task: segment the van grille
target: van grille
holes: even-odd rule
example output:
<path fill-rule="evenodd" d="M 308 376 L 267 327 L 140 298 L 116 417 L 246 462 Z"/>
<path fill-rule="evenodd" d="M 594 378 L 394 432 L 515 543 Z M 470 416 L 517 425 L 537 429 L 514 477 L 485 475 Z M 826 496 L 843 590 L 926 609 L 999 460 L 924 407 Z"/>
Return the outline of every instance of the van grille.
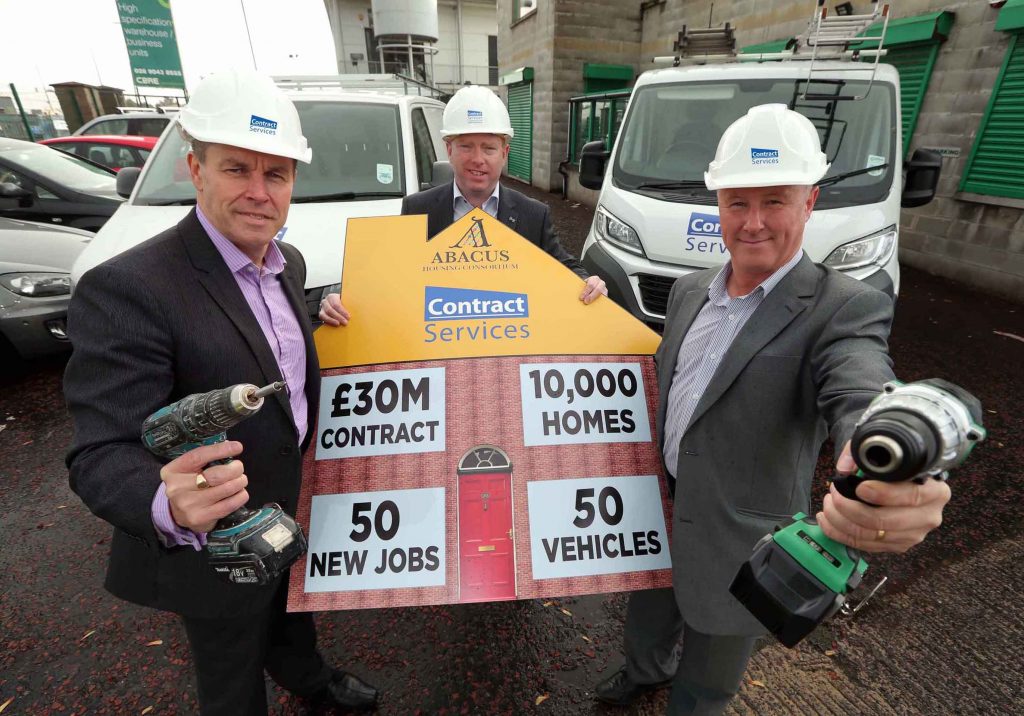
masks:
<path fill-rule="evenodd" d="M 668 296 L 676 278 L 659 275 L 639 274 L 637 276 L 642 303 L 645 311 L 663 317 L 666 313 Z"/>

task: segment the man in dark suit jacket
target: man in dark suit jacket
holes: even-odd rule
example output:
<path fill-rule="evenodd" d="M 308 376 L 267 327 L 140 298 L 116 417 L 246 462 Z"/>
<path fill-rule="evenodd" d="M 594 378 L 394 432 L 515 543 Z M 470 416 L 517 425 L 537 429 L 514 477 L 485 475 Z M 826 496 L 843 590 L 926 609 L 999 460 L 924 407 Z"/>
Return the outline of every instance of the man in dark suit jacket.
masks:
<path fill-rule="evenodd" d="M 428 237 L 433 237 L 475 208 L 481 209 L 548 253 L 586 281 L 579 299 L 587 305 L 608 292 L 605 283 L 600 277 L 589 275 L 581 263 L 563 248 L 554 232 L 548 206 L 500 183 L 500 176 L 508 156 L 513 132 L 507 110 L 499 98 L 488 88 L 469 85 L 459 90 L 445 106 L 442 135 L 454 174 L 453 182 L 404 197 L 402 205 L 402 215 L 426 214 L 428 218 Z M 322 301 L 319 317 L 329 325 L 347 325 L 350 316 L 335 292 Z"/>
<path fill-rule="evenodd" d="M 819 193 L 815 185 L 828 168 L 812 123 L 783 105 L 755 107 L 725 132 L 705 180 L 717 192 L 723 239 L 731 255 L 728 265 L 680 277 L 670 292 L 664 337 L 656 355 L 660 399 L 655 426 L 674 498 L 672 540 L 673 588 L 631 594 L 625 622 L 626 665 L 595 689 L 600 701 L 628 705 L 645 691 L 671 682 L 669 714 L 719 714 L 737 691 L 756 638 L 767 630 L 729 593 L 729 584 L 760 538 L 797 511 L 809 512 L 812 477 L 820 448 L 829 433 L 842 451 L 837 470 L 849 473 L 854 468 L 848 445 L 857 417 L 893 376 L 886 346 L 893 308 L 888 296 L 860 282 L 812 262 L 802 251 L 803 230 Z M 944 481 L 924 484 L 864 482 L 857 495 L 879 507 L 871 508 L 831 491 L 817 520 L 830 538 L 865 551 L 903 551 L 916 544 L 938 523 L 950 493 Z M 753 163 L 751 146 L 763 153 L 778 148 L 777 164 Z"/>
<path fill-rule="evenodd" d="M 319 396 L 319 368 L 303 299 L 305 265 L 297 249 L 272 240 L 286 220 L 297 162 L 311 160 L 294 106 L 266 77 L 226 71 L 203 80 L 179 118 L 191 150 L 187 158 L 198 204 L 178 225 L 84 274 L 69 307 L 69 328 L 74 350 L 65 374 L 65 393 L 74 426 L 74 439 L 67 457 L 72 488 L 95 513 L 115 526 L 105 587 L 119 598 L 182 615 L 196 667 L 200 708 L 203 715 L 266 715 L 265 669 L 287 690 L 326 704 L 355 709 L 374 706 L 377 691 L 353 676 L 330 668 L 318 654 L 312 615 L 285 613 L 286 578 L 265 586 L 229 584 L 215 575 L 201 546 L 216 521 L 243 505 L 276 502 L 294 516 L 301 480 L 301 453 L 309 444 Z M 189 395 L 244 382 L 261 385 L 286 380 L 288 389 L 266 400 L 259 414 L 231 429 L 228 442 L 197 448 L 166 464 L 145 449 L 139 437 L 143 420 L 159 408 Z M 214 460 L 236 457 L 244 451 L 244 459 L 207 467 Z M 274 131 L 252 132 L 253 118 L 263 118 L 260 128 Z"/>

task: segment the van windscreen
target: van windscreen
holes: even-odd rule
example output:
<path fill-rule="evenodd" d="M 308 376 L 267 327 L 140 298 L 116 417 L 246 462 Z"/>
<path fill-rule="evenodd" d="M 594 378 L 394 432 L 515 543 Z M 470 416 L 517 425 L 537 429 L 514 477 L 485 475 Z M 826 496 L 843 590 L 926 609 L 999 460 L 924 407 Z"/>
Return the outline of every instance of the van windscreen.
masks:
<path fill-rule="evenodd" d="M 300 161 L 291 202 L 315 201 L 321 197 L 326 201 L 383 199 L 405 195 L 405 187 L 398 110 L 394 105 L 329 101 L 296 101 L 303 133 L 312 149 L 312 162 L 308 165 Z M 178 131 L 168 133 L 154 151 L 135 199 L 137 205 L 195 204 L 195 193 L 186 162 L 188 149 Z"/>
<path fill-rule="evenodd" d="M 617 149 L 612 178 L 620 188 L 662 198 L 714 205 L 717 197 L 704 187 L 704 175 L 724 130 L 753 106 L 768 103 L 783 103 L 808 117 L 817 127 L 830 167 L 825 179 L 853 173 L 843 179 L 823 186 L 817 208 L 831 208 L 882 201 L 892 186 L 896 145 L 895 93 L 891 85 L 876 81 L 862 100 L 827 99 L 823 96 L 859 96 L 867 92 L 867 81 L 836 80 L 811 82 L 808 98 L 803 99 L 806 80 L 768 78 L 744 80 L 647 85 L 634 92 Z"/>

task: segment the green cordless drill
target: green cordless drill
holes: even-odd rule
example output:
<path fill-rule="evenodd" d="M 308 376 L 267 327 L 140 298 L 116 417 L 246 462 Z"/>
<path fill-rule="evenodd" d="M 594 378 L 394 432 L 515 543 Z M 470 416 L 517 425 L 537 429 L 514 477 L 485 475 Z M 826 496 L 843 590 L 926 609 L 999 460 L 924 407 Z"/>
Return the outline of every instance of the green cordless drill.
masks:
<path fill-rule="evenodd" d="M 907 480 L 946 479 L 949 470 L 964 462 L 975 445 L 985 438 L 980 401 L 960 387 L 937 378 L 906 384 L 896 381 L 884 384 L 883 392 L 874 399 L 859 419 L 851 443 L 852 455 L 859 469 L 855 475 L 834 477 L 833 482 L 841 495 L 856 500 L 855 487 L 867 479 L 895 482 Z M 868 566 L 858 551 L 828 538 L 813 519 L 800 512 L 758 542 L 751 557 L 741 567 L 729 590 L 784 645 L 791 648 L 844 605 L 847 593 L 858 586 Z"/>
<path fill-rule="evenodd" d="M 210 563 L 218 575 L 235 584 L 268 584 L 287 571 L 290 565 L 306 551 L 307 543 L 301 528 L 278 504 L 271 503 L 257 510 L 242 507 L 220 520 L 207 537 L 206 549 Z M 203 393 L 189 395 L 155 412 L 144 421 L 142 428 L 142 442 L 152 453 L 172 460 L 197 447 L 218 443 L 226 440 L 226 431 L 260 410 L 266 397 L 284 389 L 285 382 L 276 382 L 262 388 L 245 383 Z M 210 464 L 224 464 L 231 460 L 221 460 Z"/>

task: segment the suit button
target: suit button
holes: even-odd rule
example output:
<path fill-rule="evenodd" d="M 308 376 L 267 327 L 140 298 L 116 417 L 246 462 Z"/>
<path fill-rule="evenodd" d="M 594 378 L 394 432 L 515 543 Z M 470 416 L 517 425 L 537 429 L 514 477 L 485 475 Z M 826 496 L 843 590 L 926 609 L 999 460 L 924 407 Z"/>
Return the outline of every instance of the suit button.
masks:
<path fill-rule="evenodd" d="M 281 455 L 291 455 L 294 450 L 293 445 L 285 445 L 281 447 L 280 452 Z"/>

